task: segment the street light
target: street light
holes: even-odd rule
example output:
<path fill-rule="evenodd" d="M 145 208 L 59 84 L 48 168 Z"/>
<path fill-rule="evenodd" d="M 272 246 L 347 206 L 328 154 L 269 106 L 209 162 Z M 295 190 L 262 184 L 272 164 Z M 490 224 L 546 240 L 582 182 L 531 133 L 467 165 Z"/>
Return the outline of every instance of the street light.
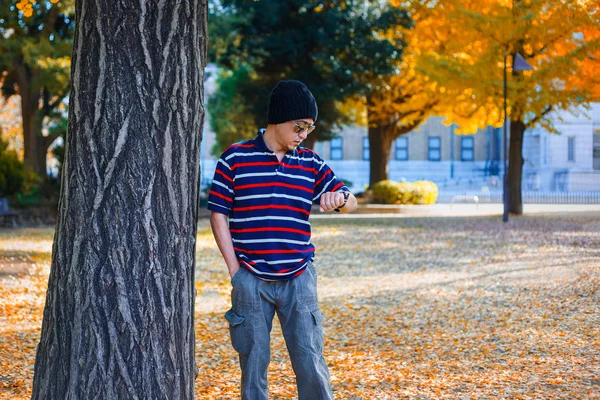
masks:
<path fill-rule="evenodd" d="M 503 203 L 504 209 L 503 218 L 503 222 L 508 222 L 509 204 L 510 197 L 508 183 L 508 154 L 509 150 L 507 130 L 507 59 L 508 55 L 505 53 L 504 60 L 504 112 L 503 131 L 504 153 L 504 166 L 503 189 Z M 533 67 L 519 54 L 515 52 L 513 59 L 513 65 L 512 67 L 513 71 L 518 71 L 533 70 Z"/>

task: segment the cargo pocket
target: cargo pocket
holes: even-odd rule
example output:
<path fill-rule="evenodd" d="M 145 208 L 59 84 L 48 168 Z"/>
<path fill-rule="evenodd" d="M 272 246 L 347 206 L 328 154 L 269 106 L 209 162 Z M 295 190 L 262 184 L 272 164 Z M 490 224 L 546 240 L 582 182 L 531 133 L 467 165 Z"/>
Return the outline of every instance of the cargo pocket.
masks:
<path fill-rule="evenodd" d="M 243 328 L 243 324 L 245 320 L 245 317 L 239 315 L 232 310 L 234 309 L 229 309 L 225 315 L 225 319 L 229 322 L 230 336 L 232 345 L 235 350 L 240 354 L 244 354 L 245 350 L 247 347 L 245 343 L 247 339 Z"/>
<path fill-rule="evenodd" d="M 311 311 L 314 327 L 313 335 L 312 336 L 313 342 L 312 344 L 317 353 L 321 354 L 323 350 L 324 344 L 324 334 L 322 325 L 324 318 L 322 312 L 318 309 Z"/>
<path fill-rule="evenodd" d="M 237 281 L 243 273 L 244 272 L 244 268 L 240 266 L 240 267 L 238 270 L 231 279 L 231 285 L 234 286 Z"/>

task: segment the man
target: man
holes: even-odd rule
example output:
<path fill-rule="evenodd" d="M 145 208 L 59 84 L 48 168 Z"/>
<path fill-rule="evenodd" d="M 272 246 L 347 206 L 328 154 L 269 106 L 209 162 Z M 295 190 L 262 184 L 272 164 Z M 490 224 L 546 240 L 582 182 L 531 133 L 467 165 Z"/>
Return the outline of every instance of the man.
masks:
<path fill-rule="evenodd" d="M 311 231 L 308 220 L 313 202 L 320 205 L 320 212 L 338 211 L 344 213 L 353 212 L 357 206 L 356 199 L 315 152 L 298 146 L 315 128 L 318 112 L 316 101 L 306 86 L 298 81 L 280 81 L 272 91 L 269 102 L 267 128 L 258 132 L 257 138 L 230 146 L 218 161 L 208 200 L 208 207 L 211 211 L 211 225 L 215 239 L 229 270 L 232 287 L 232 308 L 224 315 L 229 323 L 232 345 L 238 353 L 242 372 L 241 395 L 243 399 L 260 400 L 268 398 L 267 370 L 270 359 L 270 335 L 274 313 L 277 312 L 296 377 L 299 400 L 332 399 L 328 369 L 322 354 L 323 346 L 322 316 L 317 303 L 317 280 L 315 268 L 313 264 L 315 249 L 310 241 Z"/>

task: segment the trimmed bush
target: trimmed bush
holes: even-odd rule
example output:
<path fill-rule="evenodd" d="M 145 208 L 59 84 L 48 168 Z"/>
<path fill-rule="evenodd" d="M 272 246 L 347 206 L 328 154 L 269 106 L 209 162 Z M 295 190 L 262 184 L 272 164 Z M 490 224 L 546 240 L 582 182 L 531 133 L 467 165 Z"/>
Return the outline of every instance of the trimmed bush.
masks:
<path fill-rule="evenodd" d="M 402 182 L 396 182 L 387 180 L 378 182 L 368 189 L 372 192 L 373 199 L 375 203 L 392 204 L 435 204 L 438 194 L 438 189 L 436 184 L 430 181 Z"/>

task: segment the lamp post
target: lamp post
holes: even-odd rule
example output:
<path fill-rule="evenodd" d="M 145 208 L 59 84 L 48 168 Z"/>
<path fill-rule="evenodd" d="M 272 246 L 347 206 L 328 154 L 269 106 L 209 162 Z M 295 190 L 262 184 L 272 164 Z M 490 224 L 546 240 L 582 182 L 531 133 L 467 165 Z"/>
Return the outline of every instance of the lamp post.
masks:
<path fill-rule="evenodd" d="M 450 128 L 450 178 L 454 180 L 454 137 L 455 125 L 453 122 Z"/>
<path fill-rule="evenodd" d="M 504 97 L 503 101 L 504 115 L 503 128 L 504 158 L 503 195 L 503 204 L 504 208 L 503 217 L 503 222 L 508 222 L 510 196 L 508 182 L 508 160 L 509 148 L 507 129 L 507 65 L 507 54 L 504 55 L 504 79 L 503 86 Z M 513 71 L 518 71 L 533 70 L 533 67 L 519 54 L 515 52 L 513 59 L 513 63 L 512 67 Z"/>

